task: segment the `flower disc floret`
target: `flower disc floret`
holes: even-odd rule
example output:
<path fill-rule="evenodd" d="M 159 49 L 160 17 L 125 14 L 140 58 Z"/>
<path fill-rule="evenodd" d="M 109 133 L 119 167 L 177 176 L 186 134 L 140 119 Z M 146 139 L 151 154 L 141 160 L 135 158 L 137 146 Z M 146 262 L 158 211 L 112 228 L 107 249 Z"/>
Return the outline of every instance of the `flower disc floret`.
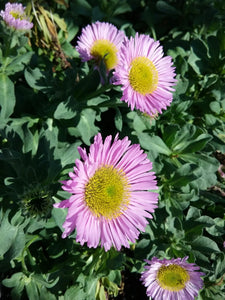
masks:
<path fill-rule="evenodd" d="M 164 289 L 171 291 L 179 291 L 183 289 L 184 289 L 186 283 L 190 278 L 189 274 L 188 273 L 184 268 L 180 266 L 175 264 L 172 264 L 168 266 L 164 266 L 164 265 L 160 267 L 157 273 L 157 280 L 160 286 Z"/>
<path fill-rule="evenodd" d="M 175 73 L 175 69 L 172 65 L 172 58 L 169 56 L 163 56 L 163 50 L 158 41 L 155 41 L 147 35 L 137 33 L 134 38 L 126 39 L 120 49 L 119 61 L 113 74 L 114 78 L 113 84 L 117 85 L 121 85 L 122 93 L 121 101 L 125 101 L 130 106 L 132 110 L 135 108 L 151 116 L 152 116 L 158 113 L 162 113 L 162 109 L 166 109 L 172 101 L 173 96 L 172 93 L 175 90 L 171 87 L 176 84 Z"/>
<path fill-rule="evenodd" d="M 100 167 L 90 179 L 85 188 L 85 201 L 87 205 L 93 213 L 98 217 L 104 216 L 107 219 L 111 219 L 116 217 L 120 215 L 129 203 L 129 186 L 126 178 L 124 173 L 110 166 L 104 166 Z"/>
<path fill-rule="evenodd" d="M 153 256 L 152 261 L 146 260 L 147 264 L 145 267 L 146 270 L 142 273 L 141 280 L 147 289 L 147 296 L 151 297 L 155 300 L 160 300 L 164 299 L 169 300 L 179 299 L 192 300 L 197 296 L 199 291 L 203 286 L 203 281 L 200 277 L 206 274 L 199 272 L 199 267 L 192 263 L 187 262 L 188 257 L 173 259 L 170 260 L 166 259 L 161 260 Z"/>
<path fill-rule="evenodd" d="M 133 89 L 143 95 L 149 94 L 156 90 L 158 82 L 158 73 L 153 63 L 146 57 L 136 57 L 131 63 L 131 67 L 129 73 L 129 80 L 131 85 Z"/>
<path fill-rule="evenodd" d="M 7 3 L 5 6 L 5 11 L 1 10 L 0 15 L 8 26 L 12 27 L 18 30 L 28 30 L 32 28 L 33 27 L 33 23 L 30 22 L 28 16 L 26 16 L 25 11 L 25 7 L 23 7 L 21 3 Z"/>
<path fill-rule="evenodd" d="M 115 45 L 107 40 L 98 40 L 96 41 L 95 41 L 91 48 L 90 53 L 94 58 L 96 61 L 100 63 L 101 60 L 104 60 L 107 70 L 113 69 L 116 65 L 118 61 L 117 54 L 118 51 Z"/>
<path fill-rule="evenodd" d="M 87 26 L 83 28 L 80 36 L 77 43 L 76 49 L 79 53 L 82 61 L 95 60 L 97 68 L 101 60 L 104 60 L 107 70 L 108 71 L 112 69 L 117 65 L 118 61 L 118 53 L 125 37 L 124 32 L 119 30 L 113 25 L 109 23 L 105 22 L 101 22 L 97 21 L 97 22 Z"/>
<path fill-rule="evenodd" d="M 140 231 L 144 231 L 149 219 L 157 206 L 158 194 L 152 191 L 157 189 L 154 172 L 149 172 L 152 168 L 152 164 L 145 153 L 140 149 L 140 145 L 132 145 L 126 136 L 123 140 L 118 139 L 118 134 L 113 141 L 112 136 L 108 136 L 103 143 L 101 133 L 94 137 L 94 142 L 90 147 L 89 154 L 83 149 L 79 147 L 78 150 L 82 160 L 77 159 L 74 171 L 69 173 L 70 179 L 63 182 L 63 189 L 72 194 L 70 198 L 54 205 L 59 208 L 68 208 L 68 212 L 63 227 L 65 230 L 62 236 L 64 239 L 76 228 L 76 240 L 83 245 L 86 241 L 88 246 L 96 248 L 99 244 L 107 251 L 113 246 L 119 251 L 122 246 L 129 247 L 129 242 L 135 242 L 139 235 Z"/>

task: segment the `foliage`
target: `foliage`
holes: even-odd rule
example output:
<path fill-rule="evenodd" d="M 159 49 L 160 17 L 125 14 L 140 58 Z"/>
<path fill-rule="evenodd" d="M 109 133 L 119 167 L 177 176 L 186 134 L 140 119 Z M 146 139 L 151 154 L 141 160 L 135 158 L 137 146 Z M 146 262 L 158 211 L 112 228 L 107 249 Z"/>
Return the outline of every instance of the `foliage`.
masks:
<path fill-rule="evenodd" d="M 55 0 L 51 1 L 22 1 L 31 17 L 35 27 L 31 33 L 17 32 L 9 28 L 1 20 L 0 25 L 0 188 L 0 249 L 1 289 L 2 299 L 84 299 L 140 299 L 146 299 L 145 290 L 138 281 L 146 259 L 153 256 L 169 258 L 189 256 L 189 261 L 197 264 L 205 274 L 204 287 L 197 299 L 224 299 L 225 254 L 224 250 L 225 230 L 225 180 L 218 171 L 220 165 L 225 166 L 225 43 L 224 17 L 225 7 L 223 0 L 208 1 L 180 0 L 159 1 L 113 0 L 83 1 Z M 100 248 L 90 249 L 75 242 L 75 233 L 63 241 L 61 235 L 66 211 L 55 209 L 52 204 L 68 197 L 67 193 L 61 190 L 60 181 L 66 179 L 79 155 L 76 148 L 81 145 L 88 148 L 99 131 L 105 136 L 119 132 L 120 137 L 128 136 L 133 143 L 139 143 L 153 163 L 159 187 L 159 207 L 136 243 L 118 253 L 114 248 L 107 252 Z M 136 32 L 148 34 L 161 42 L 167 55 L 172 56 L 176 70 L 178 81 L 171 106 L 160 115 L 153 118 L 129 109 L 121 100 L 121 89 L 110 84 L 101 85 L 99 73 L 91 63 L 82 63 L 75 48 L 78 35 L 83 27 L 97 20 L 109 22 L 124 30 L 128 37 Z M 137 288 L 126 289 L 132 277 Z"/>

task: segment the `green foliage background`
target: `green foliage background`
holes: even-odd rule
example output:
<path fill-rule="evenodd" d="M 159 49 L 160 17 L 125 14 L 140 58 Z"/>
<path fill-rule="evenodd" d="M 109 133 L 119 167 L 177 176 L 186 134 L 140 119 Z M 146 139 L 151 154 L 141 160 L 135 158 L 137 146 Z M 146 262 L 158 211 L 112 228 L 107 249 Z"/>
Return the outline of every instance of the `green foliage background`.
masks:
<path fill-rule="evenodd" d="M 90 300 L 95 299 L 141 299 L 147 299 L 144 288 L 139 281 L 145 260 L 154 257 L 168 258 L 189 256 L 189 261 L 197 264 L 205 274 L 203 290 L 199 293 L 198 300 L 224 300 L 225 249 L 223 245 L 225 238 L 225 180 L 218 172 L 219 165 L 225 166 L 225 6 L 224 0 L 179 0 L 159 1 L 77 0 L 37 1 L 45 10 L 53 14 L 57 31 L 58 44 L 54 47 L 46 26 L 40 27 L 30 35 L 13 31 L 1 21 L 0 28 L 0 203 L 0 247 L 1 293 L 2 299 Z M 67 198 L 68 194 L 61 190 L 60 180 L 67 179 L 78 156 L 77 146 L 89 147 L 98 131 L 104 136 L 119 134 L 120 138 L 127 136 L 134 143 L 139 143 L 153 163 L 159 187 L 159 207 L 136 243 L 120 252 L 113 249 L 106 253 L 100 248 L 90 249 L 75 242 L 75 233 L 62 241 L 62 226 L 67 211 L 53 208 L 52 204 Z M 130 36 L 136 32 L 148 34 L 163 45 L 165 54 L 173 56 L 178 82 L 171 106 L 154 119 L 129 109 L 126 104 L 120 101 L 121 93 L 120 88 L 108 84 L 101 86 L 98 72 L 94 71 L 92 63 L 82 63 L 74 47 L 82 28 L 96 20 L 111 22 Z M 30 1 L 22 1 L 31 17 L 35 21 Z M 41 47 L 39 41 L 44 40 L 47 46 Z M 0 9 L 4 9 L 5 1 L 1 1 Z"/>

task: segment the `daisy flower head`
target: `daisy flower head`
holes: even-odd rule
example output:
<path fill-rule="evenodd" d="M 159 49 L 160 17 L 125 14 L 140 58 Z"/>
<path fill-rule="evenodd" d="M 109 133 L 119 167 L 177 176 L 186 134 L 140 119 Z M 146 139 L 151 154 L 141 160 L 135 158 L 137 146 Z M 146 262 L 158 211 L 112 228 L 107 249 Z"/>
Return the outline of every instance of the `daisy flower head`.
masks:
<path fill-rule="evenodd" d="M 91 24 L 82 29 L 82 33 L 78 39 L 76 50 L 78 51 L 83 62 L 91 60 L 96 60 L 97 67 L 103 59 L 104 60 L 107 71 L 114 69 L 118 62 L 118 54 L 123 41 L 125 37 L 124 31 L 119 30 L 113 25 L 109 23 L 105 22 L 101 22 L 97 21 L 97 22 Z"/>
<path fill-rule="evenodd" d="M 70 198 L 54 205 L 56 208 L 68 208 L 66 219 L 63 225 L 64 231 L 62 237 L 65 238 L 76 228 L 76 241 L 82 245 L 87 241 L 87 246 L 96 248 L 99 244 L 107 251 L 113 246 L 119 251 L 122 245 L 129 248 L 129 241 L 134 243 L 139 235 L 139 231 L 144 231 L 148 222 L 147 218 L 151 218 L 154 211 L 157 206 L 158 194 L 148 190 L 153 190 L 157 189 L 157 185 L 154 172 L 149 172 L 152 168 L 152 164 L 138 144 L 131 145 L 127 137 L 120 140 L 117 134 L 114 140 L 108 135 L 104 142 L 100 133 L 94 137 L 94 143 L 90 146 L 89 155 L 83 148 L 77 147 L 82 160 L 77 159 L 75 163 L 74 172 L 69 173 L 70 179 L 63 182 L 63 189 L 72 194 Z"/>
<path fill-rule="evenodd" d="M 145 266 L 146 270 L 142 273 L 141 280 L 147 289 L 147 296 L 151 297 L 155 300 L 192 300 L 198 295 L 198 291 L 203 287 L 203 281 L 200 276 L 206 275 L 203 273 L 198 271 L 200 268 L 193 263 L 188 263 L 187 261 L 188 257 L 172 259 L 171 260 L 165 259 L 160 260 L 154 256 L 151 261 L 147 260 L 145 261 L 149 264 Z"/>
<path fill-rule="evenodd" d="M 159 41 L 155 41 L 147 35 L 136 33 L 135 38 L 131 37 L 125 40 L 120 50 L 120 55 L 119 62 L 115 69 L 114 76 L 114 80 L 113 84 L 120 85 L 123 93 L 121 100 L 126 102 L 131 108 L 132 111 L 135 107 L 144 113 L 152 116 L 158 113 L 162 113 L 162 109 L 166 109 L 170 104 L 172 100 L 172 91 L 175 91 L 172 87 L 176 83 L 175 74 L 175 69 L 172 65 L 172 58 L 169 56 L 163 56 L 163 49 L 160 45 Z"/>
<path fill-rule="evenodd" d="M 23 7 L 21 3 L 8 3 L 5 5 L 5 9 L 4 11 L 2 10 L 0 11 L 0 15 L 8 26 L 11 27 L 12 27 L 18 30 L 28 30 L 32 28 L 33 27 L 33 23 L 30 22 L 28 16 L 26 16 L 25 11 L 25 7 Z"/>

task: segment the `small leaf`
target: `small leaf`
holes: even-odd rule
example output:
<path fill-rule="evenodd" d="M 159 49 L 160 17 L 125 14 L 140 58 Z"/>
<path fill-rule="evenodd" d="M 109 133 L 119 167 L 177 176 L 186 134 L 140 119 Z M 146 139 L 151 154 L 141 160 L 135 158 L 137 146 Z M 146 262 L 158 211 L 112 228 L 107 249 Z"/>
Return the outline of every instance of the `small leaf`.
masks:
<path fill-rule="evenodd" d="M 213 102 L 210 102 L 209 106 L 210 106 L 211 111 L 215 113 L 216 114 L 220 114 L 220 110 L 221 110 L 219 102 L 215 101 L 211 101 Z"/>
<path fill-rule="evenodd" d="M 123 124 L 123 120 L 122 115 L 119 109 L 120 108 L 115 108 L 116 110 L 115 120 L 113 121 L 115 121 L 115 125 L 118 131 L 122 131 Z"/>

